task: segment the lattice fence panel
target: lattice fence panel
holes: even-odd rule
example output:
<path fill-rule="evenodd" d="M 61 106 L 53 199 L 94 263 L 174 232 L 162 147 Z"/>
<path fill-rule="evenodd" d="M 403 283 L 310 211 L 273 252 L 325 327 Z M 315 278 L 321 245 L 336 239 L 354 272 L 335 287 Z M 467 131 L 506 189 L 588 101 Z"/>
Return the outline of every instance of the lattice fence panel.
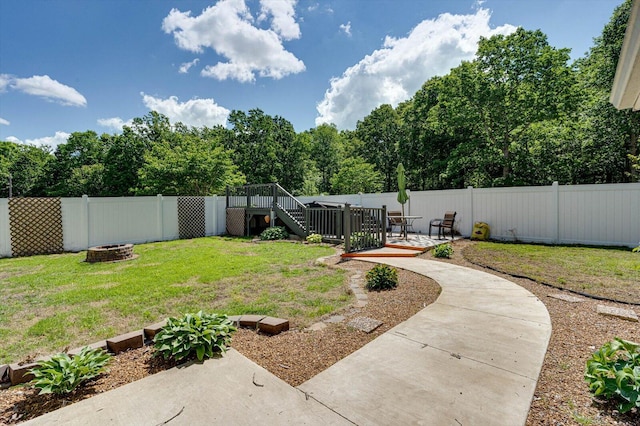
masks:
<path fill-rule="evenodd" d="M 226 208 L 226 230 L 227 234 L 234 236 L 245 236 L 245 208 Z"/>
<path fill-rule="evenodd" d="M 63 234 L 61 204 L 61 198 L 10 198 L 9 203 L 9 213 L 12 255 L 15 257 L 42 254 L 61 253 L 63 249 Z"/>
<path fill-rule="evenodd" d="M 178 211 L 178 222 L 179 238 L 184 239 L 202 237 L 204 237 L 206 233 L 205 216 L 205 201 L 204 197 L 178 197 L 177 201 Z"/>

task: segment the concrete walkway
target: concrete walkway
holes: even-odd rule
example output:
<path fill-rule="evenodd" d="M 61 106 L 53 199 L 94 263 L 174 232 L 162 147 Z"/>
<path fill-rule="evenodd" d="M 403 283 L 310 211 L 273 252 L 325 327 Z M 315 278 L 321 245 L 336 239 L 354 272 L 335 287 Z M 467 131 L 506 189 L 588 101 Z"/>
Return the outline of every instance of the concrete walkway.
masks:
<path fill-rule="evenodd" d="M 524 425 L 551 333 L 550 319 L 545 307 L 535 296 L 513 283 L 490 274 L 445 263 L 413 258 L 360 258 L 409 270 L 431 277 L 441 285 L 443 291 L 436 302 L 295 389 L 231 349 L 223 358 L 166 371 L 61 409 L 25 423 L 29 425 L 61 424 L 70 425 L 194 425 L 209 424 L 260 425 L 395 424 L 453 425 Z"/>

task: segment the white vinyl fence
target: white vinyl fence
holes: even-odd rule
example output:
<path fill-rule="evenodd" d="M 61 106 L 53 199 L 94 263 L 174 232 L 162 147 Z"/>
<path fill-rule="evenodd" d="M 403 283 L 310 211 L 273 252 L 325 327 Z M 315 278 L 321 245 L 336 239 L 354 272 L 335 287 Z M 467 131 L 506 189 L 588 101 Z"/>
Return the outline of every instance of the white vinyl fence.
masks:
<path fill-rule="evenodd" d="M 85 196 L 81 198 L 62 198 L 61 202 L 64 251 L 74 252 L 84 250 L 92 246 L 125 243 L 141 243 L 155 241 L 173 240 L 179 238 L 177 197 L 159 195 L 154 197 L 129 197 L 95 198 Z M 206 236 L 223 234 L 225 230 L 225 198 L 205 197 L 205 232 Z M 0 257 L 11 256 L 11 247 L 8 200 L 0 198 Z"/>
<path fill-rule="evenodd" d="M 493 188 L 409 192 L 410 200 L 405 206 L 405 214 L 423 217 L 413 223 L 415 232 L 427 233 L 430 219 L 442 217 L 447 210 L 457 211 L 456 228 L 463 236 L 470 236 L 475 222 L 487 222 L 491 229 L 491 238 L 500 240 L 568 244 L 607 245 L 634 247 L 640 242 L 640 183 L 564 186 Z M 178 239 L 177 197 L 159 195 L 155 197 L 90 198 L 62 198 L 62 211 L 64 251 L 80 251 L 92 246 L 119 243 L 137 243 Z M 329 196 L 299 197 L 302 202 L 323 201 L 345 202 L 366 207 L 379 207 L 386 205 L 388 211 L 401 210 L 395 193 L 356 194 Z M 226 231 L 225 197 L 205 197 L 206 235 L 222 235 Z M 0 257 L 11 256 L 11 246 L 8 199 L 0 199 Z"/>
<path fill-rule="evenodd" d="M 409 192 L 410 200 L 405 206 L 405 215 L 423 216 L 414 222 L 414 231 L 428 233 L 429 220 L 442 217 L 446 211 L 456 211 L 456 230 L 465 237 L 470 236 L 475 222 L 485 222 L 491 227 L 491 239 L 559 244 L 605 245 L 634 247 L 640 245 L 640 183 L 585 185 L 559 185 L 555 183 L 551 186 L 537 187 L 484 188 L 479 189 L 471 188 L 455 190 Z M 388 211 L 400 211 L 402 206 L 396 200 L 397 193 L 357 194 L 334 196 L 301 197 L 302 202 L 323 201 L 344 202 L 365 207 L 376 207 L 386 205 Z"/>

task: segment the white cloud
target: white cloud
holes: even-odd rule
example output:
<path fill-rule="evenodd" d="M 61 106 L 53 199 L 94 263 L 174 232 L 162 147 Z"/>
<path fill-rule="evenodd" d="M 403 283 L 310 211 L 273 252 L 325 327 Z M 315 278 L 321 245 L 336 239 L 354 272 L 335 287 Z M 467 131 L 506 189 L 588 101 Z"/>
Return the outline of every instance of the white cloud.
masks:
<path fill-rule="evenodd" d="M 0 118 L 0 125 L 5 125 L 9 126 L 10 124 L 10 122 L 8 120 L 4 119 L 1 117 Z"/>
<path fill-rule="evenodd" d="M 5 74 L 0 75 L 0 92 L 10 88 L 31 95 L 38 96 L 50 101 L 56 102 L 68 106 L 86 106 L 87 102 L 85 97 L 73 88 L 50 78 L 48 75 L 37 75 L 27 78 L 18 78 Z"/>
<path fill-rule="evenodd" d="M 162 28 L 168 34 L 172 34 L 178 47 L 191 52 L 202 53 L 207 48 L 213 49 L 218 55 L 225 57 L 228 61 L 206 66 L 201 72 L 201 76 L 212 77 L 220 80 L 235 79 L 241 82 L 254 82 L 256 76 L 279 79 L 293 73 L 305 71 L 305 64 L 284 48 L 282 41 L 300 37 L 299 27 L 294 19 L 293 0 L 280 1 L 262 0 L 262 13 L 261 17 L 264 21 L 270 14 L 272 18 L 271 29 L 262 29 L 254 26 L 252 15 L 244 0 L 220 0 L 216 5 L 206 8 L 200 15 L 192 17 L 190 11 L 182 12 L 174 8 L 163 20 Z"/>
<path fill-rule="evenodd" d="M 11 142 L 39 146 L 43 146 L 47 145 L 54 149 L 60 144 L 66 143 L 70 135 L 71 134 L 61 131 L 57 131 L 54 136 L 49 136 L 40 138 L 32 139 L 21 140 L 13 136 L 6 137 L 6 140 Z"/>
<path fill-rule="evenodd" d="M 131 120 L 126 121 L 126 122 L 119 117 L 108 118 L 98 119 L 97 122 L 100 126 L 113 129 L 117 131 L 121 131 L 124 125 L 131 126 L 133 121 Z"/>
<path fill-rule="evenodd" d="M 340 29 L 343 30 L 346 35 L 351 36 L 351 23 L 350 21 L 346 24 L 340 24 Z"/>
<path fill-rule="evenodd" d="M 195 58 L 193 61 L 182 63 L 179 69 L 179 73 L 188 73 L 189 69 L 194 66 L 199 62 L 199 58 Z"/>
<path fill-rule="evenodd" d="M 0 93 L 5 91 L 9 84 L 12 78 L 10 75 L 6 74 L 0 74 Z"/>
<path fill-rule="evenodd" d="M 213 99 L 192 99 L 185 102 L 180 102 L 176 96 L 172 96 L 166 99 L 157 98 L 152 96 L 141 93 L 145 106 L 152 110 L 156 111 L 167 116 L 172 123 L 181 122 L 187 126 L 201 127 L 205 126 L 210 127 L 217 125 L 221 125 L 225 126 L 230 110 L 216 104 Z"/>
<path fill-rule="evenodd" d="M 431 77 L 445 74 L 465 60 L 472 60 L 477 49 L 477 44 L 481 36 L 489 37 L 496 34 L 508 34 L 516 30 L 516 26 L 506 25 L 491 29 L 489 23 L 491 13 L 486 9 L 480 9 L 471 15 L 453 15 L 446 13 L 439 16 L 435 19 L 422 21 L 404 38 L 387 37 L 382 47 L 363 58 L 360 62 L 344 71 L 342 76 L 330 79 L 330 88 L 325 92 L 324 99 L 316 106 L 319 115 L 316 119 L 316 125 L 323 123 L 334 123 L 340 128 L 354 128 L 358 120 L 362 119 L 375 108 L 383 104 L 390 104 L 394 107 L 411 96 Z"/>
<path fill-rule="evenodd" d="M 259 22 L 267 19 L 270 14 L 272 17 L 272 29 L 277 33 L 285 40 L 298 39 L 301 35 L 300 29 L 298 24 L 295 20 L 295 5 L 298 0 L 260 0 L 261 6 L 261 13 L 258 19 Z"/>

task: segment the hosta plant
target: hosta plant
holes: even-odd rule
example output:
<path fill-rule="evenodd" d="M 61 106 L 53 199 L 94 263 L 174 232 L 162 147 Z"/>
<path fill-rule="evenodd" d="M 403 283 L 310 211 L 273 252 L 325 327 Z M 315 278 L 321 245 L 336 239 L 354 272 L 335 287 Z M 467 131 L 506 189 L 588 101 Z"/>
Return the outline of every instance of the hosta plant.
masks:
<path fill-rule="evenodd" d="M 448 243 L 444 243 L 446 244 L 438 245 L 434 248 L 433 255 L 434 257 L 439 258 L 450 258 L 454 251 L 453 247 Z"/>
<path fill-rule="evenodd" d="M 236 328 L 226 315 L 207 314 L 200 311 L 194 314 L 189 313 L 180 318 L 169 318 L 166 325 L 154 336 L 154 347 L 157 354 L 162 356 L 166 359 L 172 358 L 179 361 L 196 357 L 200 362 L 204 359 L 213 357 L 214 353 L 226 351 L 227 347 L 231 341 L 232 333 L 236 331 Z"/>
<path fill-rule="evenodd" d="M 276 226 L 265 229 L 260 235 L 260 240 L 273 240 L 288 239 L 289 235 L 285 228 L 281 226 Z"/>
<path fill-rule="evenodd" d="M 386 265 L 378 264 L 371 269 L 366 275 L 366 282 L 365 287 L 369 290 L 373 290 L 377 291 L 395 288 L 398 284 L 397 270 Z"/>
<path fill-rule="evenodd" d="M 102 349 L 91 349 L 85 346 L 80 353 L 71 357 L 67 353 L 62 353 L 54 355 L 48 360 L 40 361 L 37 366 L 29 371 L 35 377 L 31 382 L 36 388 L 40 389 L 40 394 L 54 393 L 55 394 L 66 394 L 71 392 L 79 385 L 83 382 L 93 378 L 108 370 L 105 368 L 112 356 Z"/>
<path fill-rule="evenodd" d="M 318 244 L 322 242 L 322 237 L 320 234 L 316 234 L 314 233 L 312 234 L 311 234 L 306 237 L 306 241 L 309 243 L 316 244 Z"/>
<path fill-rule="evenodd" d="M 624 340 L 616 337 L 613 341 L 606 343 L 587 360 L 585 378 L 593 395 L 615 400 L 618 409 L 622 414 L 635 408 L 640 407 L 640 344 Z"/>

